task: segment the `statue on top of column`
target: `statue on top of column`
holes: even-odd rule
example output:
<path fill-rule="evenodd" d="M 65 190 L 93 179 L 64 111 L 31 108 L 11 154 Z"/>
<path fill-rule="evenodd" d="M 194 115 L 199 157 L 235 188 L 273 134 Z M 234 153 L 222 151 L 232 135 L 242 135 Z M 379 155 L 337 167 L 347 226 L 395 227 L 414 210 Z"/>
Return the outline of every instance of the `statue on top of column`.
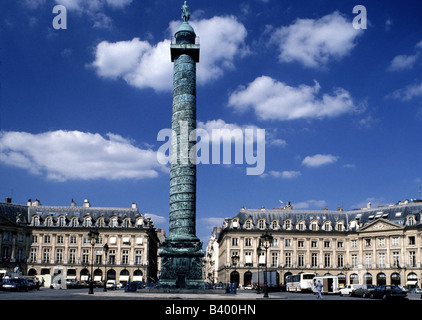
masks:
<path fill-rule="evenodd" d="M 186 23 L 190 18 L 190 12 L 189 8 L 187 4 L 187 1 L 184 1 L 184 3 L 181 8 L 182 12 L 182 18 Z"/>

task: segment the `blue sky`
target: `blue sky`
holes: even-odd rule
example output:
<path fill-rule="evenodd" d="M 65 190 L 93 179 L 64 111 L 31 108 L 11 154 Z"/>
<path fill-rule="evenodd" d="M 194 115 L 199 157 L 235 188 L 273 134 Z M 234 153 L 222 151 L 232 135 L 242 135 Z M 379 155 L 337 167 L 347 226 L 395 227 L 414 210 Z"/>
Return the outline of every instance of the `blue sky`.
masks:
<path fill-rule="evenodd" d="M 358 208 L 370 201 L 373 205 L 386 204 L 417 197 L 422 181 L 422 27 L 422 5 L 417 1 L 288 1 L 264 0 L 224 1 L 190 0 L 191 22 L 201 43 L 201 55 L 197 76 L 197 126 L 207 130 L 215 128 L 245 129 L 250 127 L 265 129 L 265 172 L 260 175 L 246 175 L 247 164 L 198 164 L 197 197 L 197 234 L 205 242 L 214 226 L 221 226 L 222 218 L 235 216 L 240 208 L 273 208 L 290 201 L 295 209 Z M 0 106 L 0 197 L 12 197 L 15 203 L 25 204 L 28 199 L 39 199 L 43 205 L 70 205 L 72 198 L 81 206 L 85 198 L 94 206 L 128 207 L 135 201 L 141 212 L 152 215 L 156 226 L 168 229 L 169 167 L 158 163 L 156 155 L 163 142 L 157 141 L 158 131 L 171 127 L 172 75 L 169 48 L 171 38 L 180 23 L 182 1 L 91 0 L 7 0 L 0 3 L 0 75 L 1 79 Z M 353 7 L 362 4 L 367 12 L 367 29 L 353 29 Z M 65 5 L 67 29 L 55 29 L 52 23 L 57 14 L 52 12 L 56 4 Z"/>

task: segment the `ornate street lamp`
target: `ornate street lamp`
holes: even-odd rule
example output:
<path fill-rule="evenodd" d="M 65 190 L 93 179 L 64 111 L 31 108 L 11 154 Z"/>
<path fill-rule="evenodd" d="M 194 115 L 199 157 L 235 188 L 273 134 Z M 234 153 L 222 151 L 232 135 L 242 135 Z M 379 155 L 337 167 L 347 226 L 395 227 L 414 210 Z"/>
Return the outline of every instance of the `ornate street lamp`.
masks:
<path fill-rule="evenodd" d="M 262 252 L 262 247 L 261 249 L 260 243 L 257 248 L 258 264 L 257 263 L 258 271 L 258 279 L 257 294 L 260 294 L 261 293 L 260 282 L 260 269 L 259 271 L 260 262 L 259 260 L 261 252 Z"/>
<path fill-rule="evenodd" d="M 104 286 L 103 290 L 104 292 L 107 291 L 106 285 L 107 283 L 107 274 L 106 270 L 107 266 L 107 257 L 109 249 L 109 247 L 107 243 L 103 246 L 104 254 L 105 252 L 104 269 Z"/>
<path fill-rule="evenodd" d="M 264 283 L 264 297 L 267 298 L 269 297 L 268 294 L 267 272 L 267 262 L 268 250 L 271 246 L 272 245 L 273 237 L 272 235 L 268 233 L 268 231 L 260 237 L 261 243 L 261 244 L 265 249 L 265 264 Z"/>
<path fill-rule="evenodd" d="M 94 294 L 93 285 L 94 285 L 93 278 L 93 274 L 94 254 L 94 247 L 99 237 L 99 233 L 97 229 L 95 228 L 93 228 L 89 231 L 88 236 L 92 247 L 91 256 L 91 270 L 89 288 L 89 294 Z"/>

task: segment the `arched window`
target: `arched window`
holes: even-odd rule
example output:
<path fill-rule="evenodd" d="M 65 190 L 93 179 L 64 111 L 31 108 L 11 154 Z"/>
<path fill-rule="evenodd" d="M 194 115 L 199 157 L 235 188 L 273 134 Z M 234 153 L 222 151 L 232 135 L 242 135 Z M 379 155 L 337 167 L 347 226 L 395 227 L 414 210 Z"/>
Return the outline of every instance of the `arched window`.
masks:
<path fill-rule="evenodd" d="M 252 222 L 249 218 L 248 220 L 246 220 L 245 224 L 245 228 L 248 229 L 252 229 Z"/>
<path fill-rule="evenodd" d="M 407 219 L 406 223 L 408 226 L 412 226 L 415 225 L 416 221 L 415 216 L 413 215 L 409 215 L 408 217 L 407 215 Z"/>
<path fill-rule="evenodd" d="M 284 229 L 288 230 L 292 230 L 291 229 L 292 224 L 290 219 L 288 219 L 284 221 Z"/>
<path fill-rule="evenodd" d="M 306 226 L 305 221 L 301 220 L 300 220 L 297 225 L 297 229 L 301 231 L 306 230 Z"/>
<path fill-rule="evenodd" d="M 277 220 L 273 220 L 271 223 L 271 228 L 275 230 L 278 229 L 278 221 Z"/>
<path fill-rule="evenodd" d="M 113 217 L 110 219 L 109 226 L 110 227 L 118 227 L 118 222 L 117 217 Z"/>
<path fill-rule="evenodd" d="M 92 218 L 89 216 L 88 216 L 84 218 L 83 226 L 86 227 L 91 227 L 92 223 Z"/>
<path fill-rule="evenodd" d="M 51 217 L 47 217 L 45 220 L 44 225 L 48 227 L 52 226 L 52 219 Z"/>
<path fill-rule="evenodd" d="M 339 231 L 344 231 L 344 222 L 345 221 L 341 220 L 337 222 L 336 225 L 336 230 Z"/>
<path fill-rule="evenodd" d="M 60 216 L 58 222 L 58 226 L 62 227 L 66 226 L 65 216 L 64 218 L 64 216 Z"/>
<path fill-rule="evenodd" d="M 71 226 L 73 227 L 77 227 L 79 226 L 79 222 L 77 217 L 73 217 L 71 221 Z"/>
<path fill-rule="evenodd" d="M 314 221 L 311 222 L 311 230 L 314 231 L 318 231 L 318 222 L 314 220 Z"/>
<path fill-rule="evenodd" d="M 331 222 L 329 221 L 325 221 L 323 225 L 323 230 L 326 231 L 331 231 Z"/>
<path fill-rule="evenodd" d="M 38 215 L 34 215 L 32 218 L 32 225 L 35 226 L 39 226 L 40 224 L 40 217 Z"/>

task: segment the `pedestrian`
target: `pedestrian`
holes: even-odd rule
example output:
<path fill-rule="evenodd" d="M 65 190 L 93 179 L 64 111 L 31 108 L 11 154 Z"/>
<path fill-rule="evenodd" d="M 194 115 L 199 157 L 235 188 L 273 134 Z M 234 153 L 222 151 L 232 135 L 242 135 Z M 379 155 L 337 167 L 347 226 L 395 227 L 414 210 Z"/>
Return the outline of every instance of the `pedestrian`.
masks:
<path fill-rule="evenodd" d="M 40 286 L 40 283 L 38 278 L 36 276 L 35 278 L 35 286 L 36 290 L 39 290 Z"/>
<path fill-rule="evenodd" d="M 323 286 L 320 280 L 318 280 L 318 282 L 315 287 L 316 287 L 318 293 L 317 298 L 318 299 L 323 299 L 322 294 L 321 294 Z"/>

